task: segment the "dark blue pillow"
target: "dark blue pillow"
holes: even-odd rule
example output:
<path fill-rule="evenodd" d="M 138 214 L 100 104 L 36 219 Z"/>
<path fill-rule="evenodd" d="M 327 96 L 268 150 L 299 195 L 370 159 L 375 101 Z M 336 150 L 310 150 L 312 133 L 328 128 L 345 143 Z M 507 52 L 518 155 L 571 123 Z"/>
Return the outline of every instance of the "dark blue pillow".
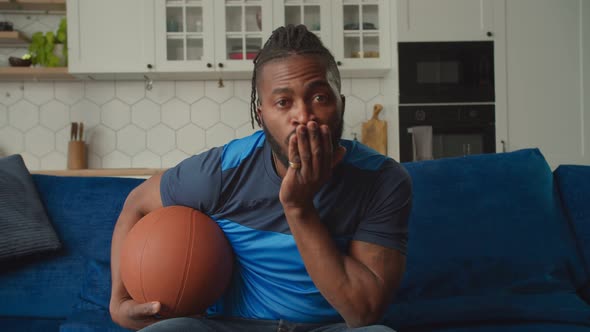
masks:
<path fill-rule="evenodd" d="M 525 319 L 575 321 L 590 323 L 590 308 L 576 295 L 576 289 L 585 283 L 587 278 L 556 191 L 551 170 L 538 149 L 528 149 L 509 153 L 480 155 L 403 164 L 411 175 L 414 190 L 413 205 L 409 222 L 409 236 L 406 274 L 387 319 L 388 324 L 396 328 L 429 324 L 477 321 Z"/>
<path fill-rule="evenodd" d="M 41 202 L 31 176 L 20 154 L 0 158 L 0 260 L 13 260 L 26 256 L 54 251 L 60 248 L 61 244 L 53 228 Z"/>

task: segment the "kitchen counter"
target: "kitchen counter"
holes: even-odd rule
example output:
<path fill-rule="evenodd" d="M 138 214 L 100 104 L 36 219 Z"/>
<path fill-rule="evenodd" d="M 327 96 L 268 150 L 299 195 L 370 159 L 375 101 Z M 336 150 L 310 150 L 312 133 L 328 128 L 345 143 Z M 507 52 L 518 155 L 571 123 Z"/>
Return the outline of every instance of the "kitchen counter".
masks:
<path fill-rule="evenodd" d="M 162 172 L 166 170 L 166 168 L 104 168 L 102 169 L 81 169 L 75 170 L 71 169 L 65 170 L 43 170 L 31 171 L 32 174 L 38 174 L 62 176 L 72 176 L 95 177 L 108 177 L 112 176 L 127 177 L 148 177 Z"/>

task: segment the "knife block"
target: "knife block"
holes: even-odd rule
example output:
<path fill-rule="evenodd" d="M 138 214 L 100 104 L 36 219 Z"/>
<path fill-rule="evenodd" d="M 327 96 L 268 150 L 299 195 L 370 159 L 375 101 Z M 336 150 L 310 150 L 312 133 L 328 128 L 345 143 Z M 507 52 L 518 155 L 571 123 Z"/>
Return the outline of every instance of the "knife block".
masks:
<path fill-rule="evenodd" d="M 70 169 L 87 169 L 87 156 L 86 145 L 84 141 L 69 141 L 68 145 L 67 168 Z"/>

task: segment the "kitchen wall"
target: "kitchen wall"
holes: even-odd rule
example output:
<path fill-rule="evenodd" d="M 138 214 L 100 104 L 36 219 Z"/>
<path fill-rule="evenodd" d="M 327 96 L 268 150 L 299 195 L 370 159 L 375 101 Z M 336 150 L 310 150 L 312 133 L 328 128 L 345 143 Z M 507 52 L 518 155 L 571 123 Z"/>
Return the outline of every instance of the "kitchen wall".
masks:
<path fill-rule="evenodd" d="M 30 170 L 47 169 L 65 169 L 67 146 L 70 133 L 70 122 L 84 122 L 89 154 L 89 168 L 143 167 L 168 167 L 191 155 L 209 148 L 222 145 L 232 139 L 246 136 L 254 132 L 251 125 L 249 106 L 251 89 L 249 80 L 229 81 L 224 81 L 224 87 L 220 88 L 217 81 L 155 81 L 151 91 L 146 90 L 143 82 L 127 81 L 19 82 L 0 82 L 0 155 L 21 153 Z M 345 128 L 343 136 L 351 139 L 356 132 L 360 140 L 361 123 L 371 117 L 374 103 L 383 103 L 382 85 L 379 79 L 343 79 L 343 93 L 346 97 Z"/>
<path fill-rule="evenodd" d="M 232 139 L 246 136 L 255 131 L 251 127 L 249 109 L 251 89 L 249 80 L 224 80 L 224 87 L 219 87 L 217 81 L 155 81 L 152 90 L 145 90 L 144 82 L 133 81 L 4 82 L 0 82 L 0 155 L 21 154 L 30 170 L 66 169 L 67 144 L 70 138 L 70 122 L 84 122 L 89 154 L 89 168 L 150 167 L 171 167 L 186 157 L 213 147 L 222 145 Z M 346 97 L 345 127 L 343 137 L 353 139 L 355 132 L 360 140 L 361 124 L 372 116 L 373 104 L 385 102 L 385 90 L 389 91 L 389 82 L 385 79 L 343 79 L 343 92 Z M 61 15 L 15 15 L 0 15 L 0 19 L 13 21 L 15 28 L 29 35 L 37 31 L 56 31 Z M 0 66 L 8 65 L 8 56 L 22 56 L 27 49 L 0 48 Z M 392 110 L 387 105 L 383 112 L 383 118 L 391 117 Z"/>

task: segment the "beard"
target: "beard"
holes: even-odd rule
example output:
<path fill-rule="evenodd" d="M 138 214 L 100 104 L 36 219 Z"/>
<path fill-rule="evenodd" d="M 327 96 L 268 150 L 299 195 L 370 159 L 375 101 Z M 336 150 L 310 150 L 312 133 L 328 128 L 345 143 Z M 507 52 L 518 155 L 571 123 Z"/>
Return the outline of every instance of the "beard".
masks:
<path fill-rule="evenodd" d="M 269 131 L 266 126 L 262 117 L 260 117 L 261 125 L 264 133 L 276 158 L 285 168 L 289 168 L 289 163 L 288 150 L 286 151 L 282 148 L 278 141 Z M 338 148 L 340 144 L 340 140 L 343 132 L 343 121 L 340 117 L 337 122 L 334 128 L 330 128 L 333 146 L 333 153 Z M 289 134 L 283 143 L 288 147 L 291 136 L 295 134 L 295 130 Z"/>

